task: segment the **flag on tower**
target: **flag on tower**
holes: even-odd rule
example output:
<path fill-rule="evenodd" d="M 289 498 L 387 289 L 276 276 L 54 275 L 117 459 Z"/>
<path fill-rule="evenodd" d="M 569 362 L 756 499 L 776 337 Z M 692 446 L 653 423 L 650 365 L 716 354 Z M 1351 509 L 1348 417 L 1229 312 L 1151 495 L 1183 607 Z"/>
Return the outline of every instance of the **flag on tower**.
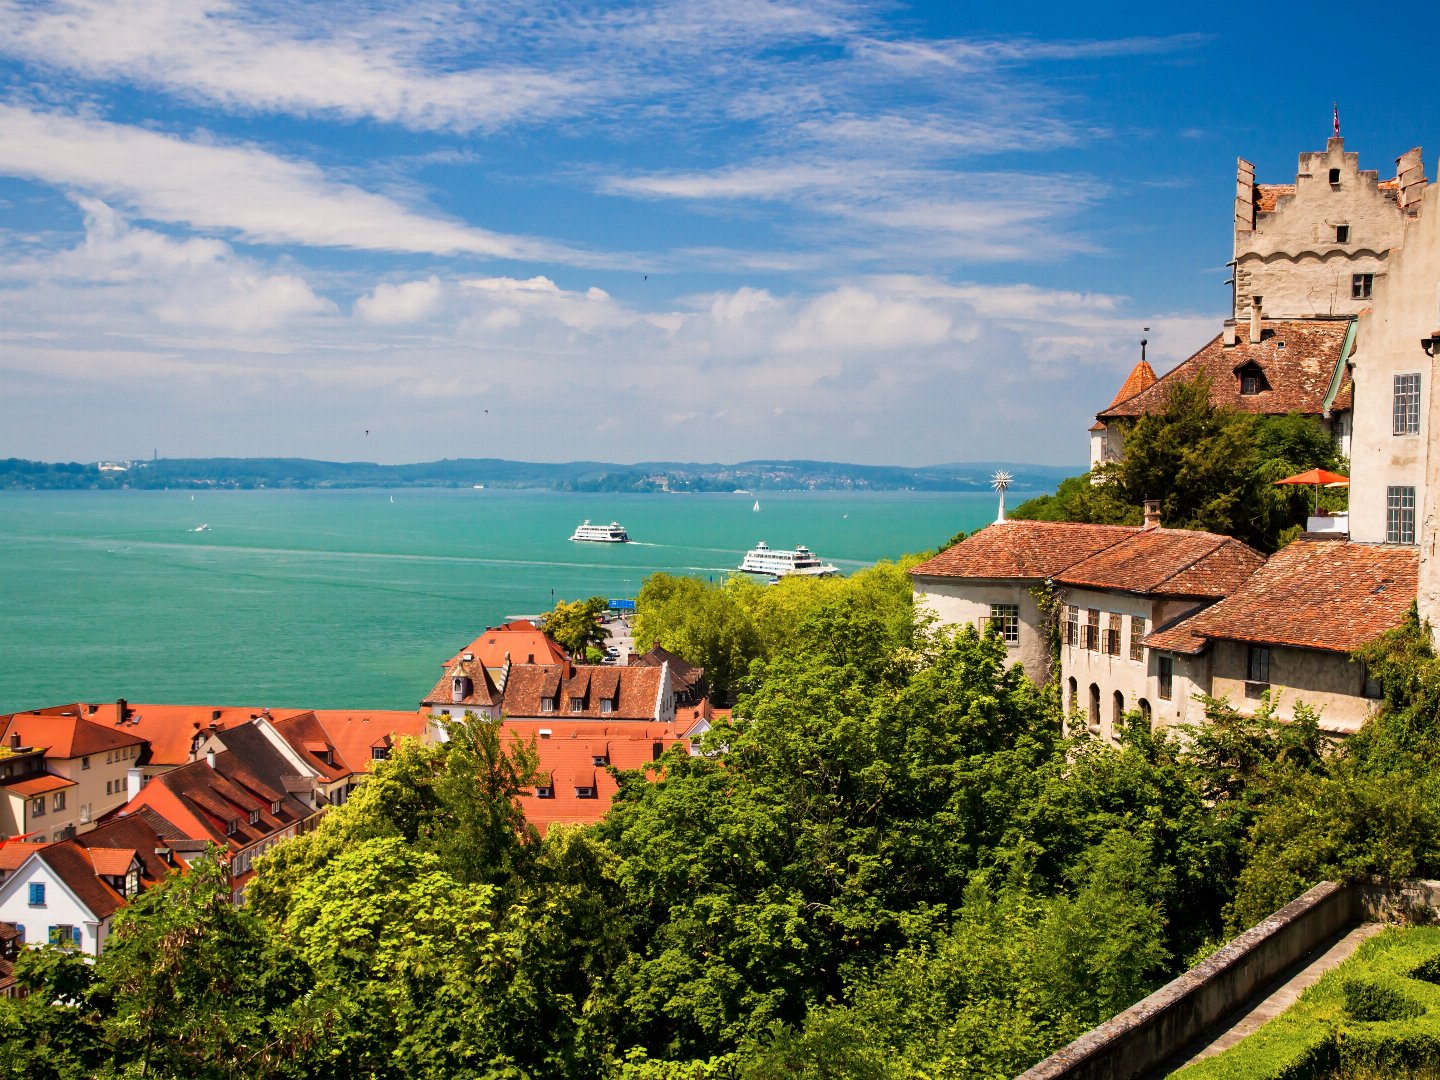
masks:
<path fill-rule="evenodd" d="M 1338 113 L 1338 103 L 1334 103 L 1333 120 L 1333 129 L 1334 137 L 1339 138 L 1340 136 L 1340 123 Z"/>

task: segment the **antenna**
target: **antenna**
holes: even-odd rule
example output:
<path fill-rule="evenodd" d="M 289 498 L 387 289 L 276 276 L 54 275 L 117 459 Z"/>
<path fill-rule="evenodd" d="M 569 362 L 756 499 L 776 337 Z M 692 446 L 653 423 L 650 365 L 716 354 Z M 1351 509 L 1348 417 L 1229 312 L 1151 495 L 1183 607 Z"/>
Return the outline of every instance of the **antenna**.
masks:
<path fill-rule="evenodd" d="M 1013 479 L 1012 474 L 1003 469 L 995 472 L 991 478 L 991 486 L 999 494 L 999 505 L 996 523 L 1005 523 L 1007 519 L 1005 515 L 1005 494 Z"/>
<path fill-rule="evenodd" d="M 1148 343 L 1148 338 L 1142 337 L 1140 344 L 1141 344 L 1142 354 L 1142 362 L 1146 362 L 1146 350 Z M 1151 328 L 1147 326 L 1143 328 L 1143 332 L 1147 335 Z"/>

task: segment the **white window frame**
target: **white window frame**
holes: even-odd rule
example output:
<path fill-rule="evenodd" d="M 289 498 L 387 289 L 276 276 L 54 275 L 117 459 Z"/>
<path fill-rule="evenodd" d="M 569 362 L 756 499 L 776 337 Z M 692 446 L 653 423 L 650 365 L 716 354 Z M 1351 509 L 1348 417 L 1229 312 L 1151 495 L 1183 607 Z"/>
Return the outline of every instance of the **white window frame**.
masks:
<path fill-rule="evenodd" d="M 1392 434 L 1396 436 L 1417 435 L 1420 431 L 1420 406 L 1421 374 L 1416 372 L 1394 374 L 1393 382 Z"/>

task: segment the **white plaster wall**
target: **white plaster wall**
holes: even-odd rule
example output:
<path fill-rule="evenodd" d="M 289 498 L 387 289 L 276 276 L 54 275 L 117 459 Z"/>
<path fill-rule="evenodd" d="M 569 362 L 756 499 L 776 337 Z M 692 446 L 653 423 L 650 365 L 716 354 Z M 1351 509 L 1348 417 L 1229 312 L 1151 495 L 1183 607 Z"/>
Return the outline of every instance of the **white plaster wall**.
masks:
<path fill-rule="evenodd" d="M 26 943 L 34 947 L 47 943 L 49 927 L 59 925 L 73 925 L 82 930 L 81 950 L 93 957 L 99 955 L 109 928 L 109 920 L 97 922 L 93 913 L 88 910 L 42 860 L 33 856 L 0 885 L 0 921 L 24 925 Z M 30 883 L 43 883 L 46 887 L 46 904 L 42 907 L 31 907 L 28 902 Z"/>
<path fill-rule="evenodd" d="M 1377 287 L 1385 272 L 1388 252 L 1402 242 L 1406 215 L 1395 200 L 1378 190 L 1378 173 L 1359 169 L 1357 154 L 1344 152 L 1343 140 L 1331 138 L 1325 151 L 1300 154 L 1294 195 L 1281 196 L 1273 213 L 1256 213 L 1254 230 L 1235 230 L 1236 318 L 1249 318 L 1251 296 L 1263 296 L 1262 311 L 1272 317 L 1354 314 L 1371 305 L 1369 300 L 1351 298 L 1351 276 L 1357 273 L 1375 273 Z M 1349 241 L 1336 243 L 1335 225 L 1349 225 Z M 1329 183 L 1329 170 L 1340 169 L 1340 183 Z"/>
<path fill-rule="evenodd" d="M 990 604 L 1010 604 L 1019 606 L 1019 642 L 1008 650 L 1007 666 L 1023 665 L 1026 673 L 1038 681 L 1047 667 L 1046 646 L 1041 632 L 1039 606 L 1029 590 L 1042 583 L 1030 581 L 937 578 L 916 576 L 914 597 L 917 607 L 934 613 L 942 625 L 980 627 L 990 617 Z"/>
<path fill-rule="evenodd" d="M 1183 613 L 1201 606 L 1193 601 L 1164 601 L 1141 595 L 1069 588 L 1060 596 L 1063 602 L 1080 608 L 1081 642 L 1088 610 L 1099 610 L 1102 638 L 1111 612 L 1122 616 L 1120 653 L 1117 657 L 1076 645 L 1061 644 L 1061 685 L 1068 710 L 1070 679 L 1076 682 L 1076 702 L 1082 723 L 1088 723 L 1089 687 L 1093 684 L 1100 690 L 1100 722 L 1095 732 L 1105 739 L 1116 739 L 1119 734 L 1113 723 L 1114 694 L 1118 691 L 1124 697 L 1126 711 L 1137 709 L 1142 698 L 1151 705 L 1152 724 L 1158 727 L 1199 721 L 1192 698 L 1196 677 L 1203 677 L 1204 661 L 1199 661 L 1200 676 L 1196 675 L 1196 662 L 1184 657 L 1177 657 L 1170 701 L 1159 697 L 1158 664 L 1154 650 L 1144 649 L 1140 660 L 1130 659 L 1132 615 L 1147 619 L 1146 633 Z"/>
<path fill-rule="evenodd" d="M 1277 717 L 1283 720 L 1293 719 L 1296 705 L 1302 701 L 1319 712 L 1321 726 L 1329 730 L 1355 732 L 1373 712 L 1378 703 L 1363 696 L 1364 674 L 1362 667 L 1344 653 L 1277 647 L 1270 648 L 1269 686 Z M 1247 683 L 1248 646 L 1238 642 L 1214 641 L 1211 646 L 1214 656 L 1212 696 L 1225 698 L 1238 710 L 1249 713 L 1259 708 L 1260 695 L 1255 685 Z"/>

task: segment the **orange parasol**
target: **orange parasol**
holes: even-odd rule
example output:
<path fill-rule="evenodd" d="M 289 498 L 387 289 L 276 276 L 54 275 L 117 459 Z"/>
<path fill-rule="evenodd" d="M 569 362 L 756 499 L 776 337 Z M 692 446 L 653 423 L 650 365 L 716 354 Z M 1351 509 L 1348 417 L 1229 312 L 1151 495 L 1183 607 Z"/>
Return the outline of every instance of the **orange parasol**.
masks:
<path fill-rule="evenodd" d="M 1318 493 L 1320 485 L 1331 486 L 1348 486 L 1349 481 L 1348 477 L 1319 468 L 1315 468 L 1302 473 L 1276 481 L 1275 485 L 1309 485 L 1315 488 L 1315 508 L 1318 512 Z"/>

